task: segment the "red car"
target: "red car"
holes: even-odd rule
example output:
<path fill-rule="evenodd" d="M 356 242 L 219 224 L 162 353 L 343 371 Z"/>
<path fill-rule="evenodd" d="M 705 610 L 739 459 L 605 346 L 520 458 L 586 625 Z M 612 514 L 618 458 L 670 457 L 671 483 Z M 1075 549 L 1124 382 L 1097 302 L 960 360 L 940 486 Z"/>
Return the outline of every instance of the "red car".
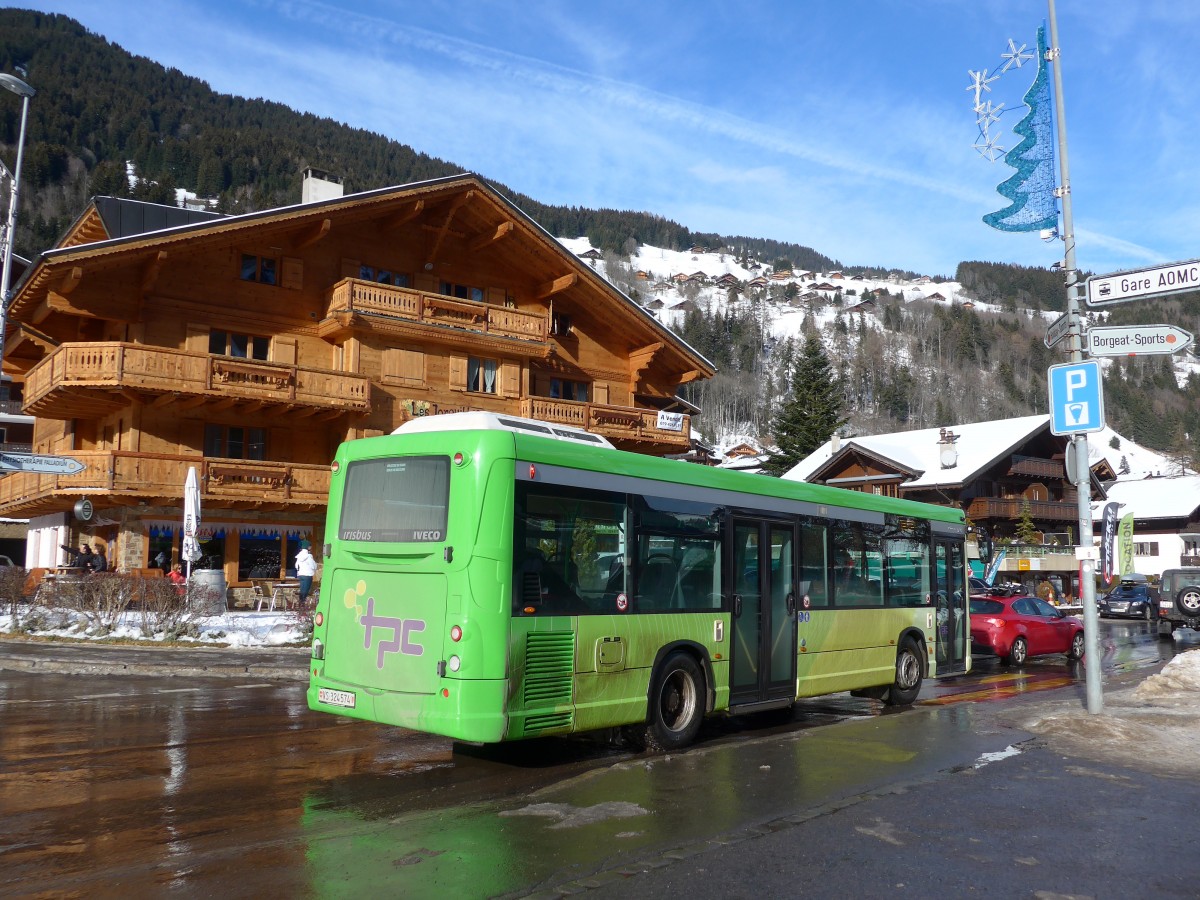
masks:
<path fill-rule="evenodd" d="M 1083 657 L 1085 644 L 1083 623 L 1077 617 L 1067 616 L 1047 602 L 1037 597 L 1021 595 L 1013 596 L 988 595 L 970 597 L 970 623 L 973 654 L 996 655 L 1006 664 L 1021 665 L 1031 656 L 1065 653 L 1071 660 Z"/>

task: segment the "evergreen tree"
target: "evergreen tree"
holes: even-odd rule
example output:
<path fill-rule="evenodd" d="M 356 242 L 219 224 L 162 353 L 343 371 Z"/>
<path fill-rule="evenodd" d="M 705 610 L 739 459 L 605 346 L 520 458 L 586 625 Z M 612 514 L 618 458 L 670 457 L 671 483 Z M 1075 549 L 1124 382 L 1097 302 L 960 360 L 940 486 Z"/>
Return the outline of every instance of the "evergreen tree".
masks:
<path fill-rule="evenodd" d="M 1020 513 L 1016 526 L 1015 537 L 1020 544 L 1038 544 L 1038 531 L 1034 522 L 1030 504 L 1028 499 L 1024 499 L 1021 504 Z"/>
<path fill-rule="evenodd" d="M 794 362 L 791 374 L 791 395 L 772 422 L 772 431 L 779 449 L 763 464 L 765 474 L 780 476 L 806 457 L 829 439 L 837 429 L 846 423 L 842 386 L 834 376 L 829 361 L 818 338 L 809 335 Z"/>

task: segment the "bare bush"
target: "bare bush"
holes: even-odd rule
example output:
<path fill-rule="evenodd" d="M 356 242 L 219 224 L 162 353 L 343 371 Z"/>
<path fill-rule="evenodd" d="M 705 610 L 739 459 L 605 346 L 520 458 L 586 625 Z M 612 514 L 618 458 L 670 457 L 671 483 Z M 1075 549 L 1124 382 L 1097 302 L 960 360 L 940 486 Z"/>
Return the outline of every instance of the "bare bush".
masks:
<path fill-rule="evenodd" d="M 138 586 L 142 579 L 126 575 L 99 573 L 84 577 L 73 583 L 76 608 L 87 620 L 89 632 L 95 634 L 109 634 L 114 630 L 120 619 L 136 596 Z"/>
<path fill-rule="evenodd" d="M 169 640 L 178 637 L 185 629 L 190 610 L 184 592 L 170 580 L 162 578 L 139 579 L 138 595 L 140 606 L 140 630 L 144 636 L 150 638 L 162 633 Z"/>
<path fill-rule="evenodd" d="M 0 609 L 6 606 L 10 609 L 11 621 L 10 628 L 15 631 L 17 627 L 18 617 L 18 604 L 25 599 L 25 589 L 28 573 L 24 568 L 17 566 L 5 566 L 0 568 Z"/>

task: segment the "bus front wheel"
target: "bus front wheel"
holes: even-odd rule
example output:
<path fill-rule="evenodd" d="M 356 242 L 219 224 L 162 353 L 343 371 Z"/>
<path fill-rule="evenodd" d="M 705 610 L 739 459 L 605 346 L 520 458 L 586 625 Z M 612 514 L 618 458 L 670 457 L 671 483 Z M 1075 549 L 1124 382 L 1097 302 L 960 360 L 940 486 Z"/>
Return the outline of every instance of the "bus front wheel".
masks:
<path fill-rule="evenodd" d="M 656 670 L 651 686 L 647 722 L 628 731 L 634 743 L 648 750 L 662 752 L 676 749 L 691 744 L 699 730 L 705 707 L 704 678 L 700 667 L 693 657 L 686 653 L 675 653 L 665 659 Z"/>
<path fill-rule="evenodd" d="M 924 668 L 916 643 L 910 639 L 901 644 L 897 654 L 895 681 L 889 689 L 885 701 L 886 705 L 895 706 L 911 705 L 917 698 L 923 682 Z"/>

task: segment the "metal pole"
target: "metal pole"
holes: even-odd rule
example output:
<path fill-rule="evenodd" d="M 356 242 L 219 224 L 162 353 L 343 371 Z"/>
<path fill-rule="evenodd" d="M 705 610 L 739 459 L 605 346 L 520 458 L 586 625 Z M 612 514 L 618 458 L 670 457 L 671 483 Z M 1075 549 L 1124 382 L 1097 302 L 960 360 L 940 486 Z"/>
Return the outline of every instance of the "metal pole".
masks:
<path fill-rule="evenodd" d="M 1062 200 L 1065 279 L 1071 362 L 1083 362 L 1083 332 L 1076 261 L 1073 216 L 1058 34 L 1054 0 L 1049 0 L 1050 45 L 1047 55 L 1053 67 L 1054 94 L 1058 149 L 1060 184 L 1057 192 Z M 1088 713 L 1099 714 L 1104 710 L 1100 676 L 1098 630 L 1099 620 L 1095 597 L 1094 562 L 1089 557 L 1081 562 L 1081 591 L 1084 611 L 1086 692 Z M 1093 533 L 1088 439 L 1086 433 L 1073 435 L 1075 472 L 1068 473 L 1077 488 L 1079 533 L 1078 544 L 1090 552 L 1093 546 Z"/>
<path fill-rule="evenodd" d="M 12 294 L 10 282 L 11 261 L 15 239 L 15 224 L 19 195 L 19 187 L 23 157 L 23 149 L 30 99 L 35 93 L 34 89 L 20 79 L 5 73 L 0 73 L 0 85 L 23 98 L 22 113 L 18 141 L 17 154 L 6 224 L 6 239 L 4 248 L 2 268 L 0 272 L 0 372 L 2 372 L 7 313 Z"/>

